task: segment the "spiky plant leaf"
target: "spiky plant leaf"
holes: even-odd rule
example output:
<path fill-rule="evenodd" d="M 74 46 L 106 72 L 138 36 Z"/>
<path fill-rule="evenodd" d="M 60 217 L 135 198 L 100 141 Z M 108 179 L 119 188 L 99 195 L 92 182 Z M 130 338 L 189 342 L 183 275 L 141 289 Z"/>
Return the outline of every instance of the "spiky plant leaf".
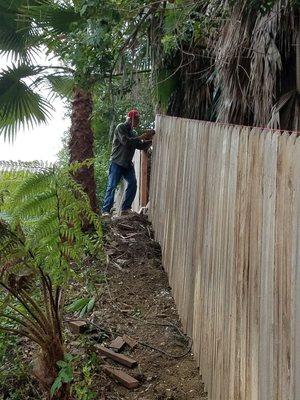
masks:
<path fill-rule="evenodd" d="M 25 128 L 32 127 L 33 125 L 46 122 L 47 118 L 51 115 L 50 112 L 53 108 L 40 94 L 32 90 L 23 80 L 34 77 L 41 72 L 40 68 L 22 64 L 20 64 L 15 66 L 9 67 L 0 74 L 0 133 L 12 140 L 15 138 L 16 133 L 20 127 Z"/>
<path fill-rule="evenodd" d="M 72 31 L 77 23 L 80 22 L 81 18 L 80 14 L 76 12 L 74 7 L 71 3 L 66 1 L 56 2 L 52 0 L 40 0 L 36 2 L 36 4 L 27 6 L 22 9 L 24 17 L 28 21 L 34 21 L 37 26 L 41 27 L 45 27 L 49 30 L 55 35 L 59 35 L 66 34 Z"/>
<path fill-rule="evenodd" d="M 48 81 L 50 90 L 53 92 L 54 96 L 55 94 L 63 98 L 71 99 L 73 91 L 74 85 L 74 78 L 70 76 L 66 75 L 49 75 L 45 77 Z"/>
<path fill-rule="evenodd" d="M 13 0 L 8 2 L 4 0 L 0 0 L 0 54 L 5 53 L 10 55 L 15 59 L 20 59 L 27 60 L 31 59 L 38 50 L 38 47 L 40 43 L 40 34 L 36 26 L 32 25 L 32 22 L 26 20 L 18 15 L 20 8 L 27 3 L 33 5 L 35 1 L 26 0 L 26 2 L 22 0 Z"/>

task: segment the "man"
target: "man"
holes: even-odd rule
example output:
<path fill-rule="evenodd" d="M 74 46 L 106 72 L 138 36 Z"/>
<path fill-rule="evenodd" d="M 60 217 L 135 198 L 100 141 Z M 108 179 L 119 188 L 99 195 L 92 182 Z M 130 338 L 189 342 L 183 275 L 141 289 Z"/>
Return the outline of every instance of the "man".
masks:
<path fill-rule="evenodd" d="M 134 167 L 132 161 L 135 151 L 135 149 L 146 150 L 151 146 L 153 136 L 155 132 L 154 130 L 150 130 L 139 136 L 135 136 L 133 129 L 138 127 L 140 119 L 139 113 L 135 108 L 128 113 L 126 122 L 118 125 L 115 130 L 110 161 L 108 181 L 107 187 L 102 209 L 102 216 L 109 216 L 114 202 L 114 197 L 116 188 L 121 179 L 124 178 L 127 183 L 127 187 L 124 201 L 122 205 L 122 214 L 125 214 L 131 211 L 131 207 L 135 197 L 137 188 L 137 184 Z"/>

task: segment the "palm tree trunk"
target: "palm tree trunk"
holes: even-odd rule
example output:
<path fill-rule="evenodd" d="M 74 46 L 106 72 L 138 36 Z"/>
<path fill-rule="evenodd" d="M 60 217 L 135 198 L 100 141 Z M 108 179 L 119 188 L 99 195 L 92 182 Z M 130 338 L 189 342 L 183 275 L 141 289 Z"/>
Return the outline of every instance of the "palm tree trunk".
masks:
<path fill-rule="evenodd" d="M 93 104 L 91 92 L 76 87 L 74 90 L 74 94 L 72 108 L 71 122 L 69 147 L 70 155 L 70 163 L 77 162 L 82 162 L 88 159 L 94 159 L 94 151 L 93 147 L 94 139 L 93 132 L 91 126 L 91 117 L 93 108 Z M 92 209 L 96 212 L 98 211 L 96 196 L 96 187 L 94 173 L 94 167 L 92 166 L 79 168 L 74 175 L 76 181 L 81 184 L 84 190 L 88 195 Z"/>

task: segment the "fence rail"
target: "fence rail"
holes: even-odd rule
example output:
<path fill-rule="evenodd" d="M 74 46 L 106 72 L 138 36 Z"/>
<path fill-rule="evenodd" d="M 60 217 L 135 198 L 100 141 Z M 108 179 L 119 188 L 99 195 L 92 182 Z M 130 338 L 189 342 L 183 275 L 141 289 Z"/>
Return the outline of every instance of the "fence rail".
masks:
<path fill-rule="evenodd" d="M 49 171 L 53 169 L 55 165 L 54 163 L 39 161 L 10 161 L 0 160 L 0 173 L 11 172 L 19 172 L 23 171 L 36 173 Z"/>
<path fill-rule="evenodd" d="M 193 338 L 194 350 L 210 400 L 300 400 L 300 139 L 294 134 L 263 129 L 224 125 L 164 116 L 158 116 L 156 122 L 150 194 L 150 215 L 157 238 L 162 246 L 164 263 L 184 327 Z"/>

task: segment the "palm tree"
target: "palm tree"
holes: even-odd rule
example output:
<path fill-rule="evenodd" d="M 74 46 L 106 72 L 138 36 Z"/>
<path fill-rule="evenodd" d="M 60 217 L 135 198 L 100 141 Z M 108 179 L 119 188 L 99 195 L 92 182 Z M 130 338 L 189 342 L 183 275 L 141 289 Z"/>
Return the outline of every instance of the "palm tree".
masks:
<path fill-rule="evenodd" d="M 233 1 L 221 0 L 182 4 L 187 17 L 181 22 L 177 4 L 161 5 L 161 12 L 152 19 L 151 32 L 151 39 L 156 69 L 156 81 L 160 98 L 167 99 L 164 111 L 171 115 L 249 125 L 268 126 L 275 128 L 299 130 L 300 120 L 299 98 L 300 80 L 299 74 L 300 58 L 299 17 L 299 6 L 295 0 L 278 0 L 268 1 L 254 0 Z M 162 44 L 169 43 L 168 39 L 173 44 L 172 51 L 166 51 Z"/>
<path fill-rule="evenodd" d="M 119 75 L 124 73 L 127 65 L 130 70 L 140 70 L 145 63 L 141 58 L 145 51 L 144 59 L 148 64 L 148 54 L 144 32 L 147 29 L 144 24 L 160 3 L 147 7 L 147 4 L 135 10 L 136 6 L 134 1 L 128 5 L 130 12 L 123 10 L 120 14 L 116 2 L 109 0 L 99 0 L 99 5 L 95 3 L 76 3 L 76 7 L 66 1 L 44 0 L 13 0 L 7 4 L 4 0 L 0 0 L 0 4 L 5 13 L 7 23 L 0 28 L 0 32 L 4 38 L 0 43 L 0 50 L 11 53 L 28 66 L 35 51 L 41 43 L 61 58 L 64 68 L 51 67 L 51 71 L 47 68 L 39 66 L 42 76 L 35 76 L 33 84 L 28 86 L 21 76 L 18 83 L 22 82 L 24 90 L 33 90 L 54 75 L 51 79 L 52 89 L 54 80 L 62 93 L 69 88 L 70 76 L 74 77 L 71 124 L 69 148 L 70 162 L 83 162 L 93 158 L 93 133 L 91 124 L 93 108 L 93 87 L 96 82 L 107 78 L 111 80 L 114 74 Z M 10 123 L 3 119 L 3 133 L 12 138 L 17 128 L 25 123 L 39 123 L 44 121 L 50 108 L 49 103 L 35 91 L 31 98 L 39 99 L 39 110 L 34 115 L 34 108 L 29 99 L 22 109 L 22 114 L 18 114 L 17 107 L 12 104 L 10 116 Z M 89 197 L 93 211 L 97 210 L 93 164 L 85 162 L 82 168 L 75 173 L 75 178 L 84 188 Z M 143 44 L 136 45 L 139 37 L 143 37 Z M 2 79 L 5 85 L 7 74 L 3 73 Z"/>
<path fill-rule="evenodd" d="M 68 34 L 75 31 L 83 22 L 78 12 L 68 3 L 57 3 L 53 1 L 36 2 L 32 1 L 17 0 L 7 3 L 1 0 L 0 5 L 2 24 L 0 30 L 0 48 L 3 53 L 10 53 L 17 63 L 0 74 L 0 134 L 4 134 L 6 139 L 14 139 L 17 131 L 20 127 L 29 126 L 45 122 L 50 117 L 51 105 L 50 100 L 40 95 L 40 88 L 46 85 L 54 92 L 64 96 L 73 95 L 69 153 L 70 153 L 70 162 L 83 162 L 89 159 L 93 159 L 93 134 L 91 126 L 92 108 L 92 98 L 90 90 L 81 88 L 75 81 L 78 76 L 76 69 L 68 66 L 34 66 L 31 61 L 41 45 L 46 46 L 59 56 L 62 49 L 62 43 Z M 92 210 L 97 211 L 96 191 L 93 166 L 90 162 L 74 173 L 75 178 L 84 188 L 89 197 Z"/>

